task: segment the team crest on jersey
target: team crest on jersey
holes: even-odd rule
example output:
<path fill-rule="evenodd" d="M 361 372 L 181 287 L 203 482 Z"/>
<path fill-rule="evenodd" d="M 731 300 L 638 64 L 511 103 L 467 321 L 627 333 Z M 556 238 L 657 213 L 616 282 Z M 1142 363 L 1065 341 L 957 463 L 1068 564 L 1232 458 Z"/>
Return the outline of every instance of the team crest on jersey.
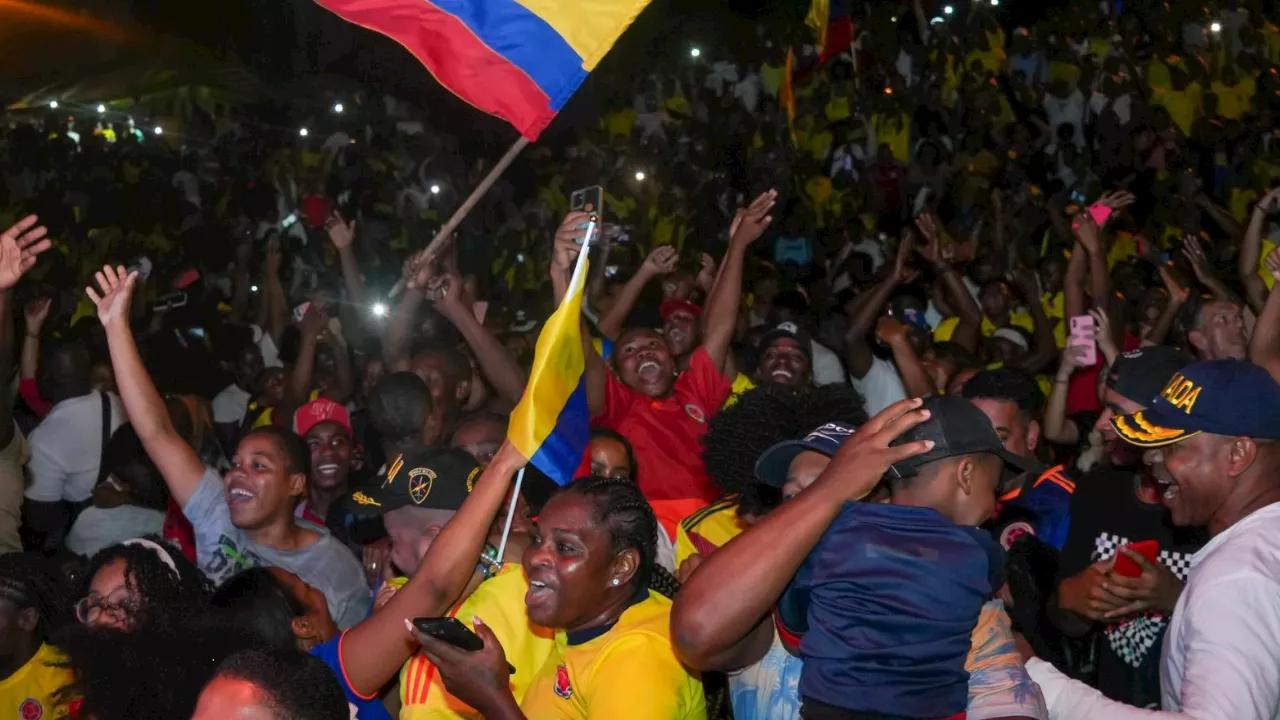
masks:
<path fill-rule="evenodd" d="M 44 715 L 43 707 L 39 701 L 33 698 L 28 698 L 19 705 L 18 714 L 21 720 L 41 720 Z"/>
<path fill-rule="evenodd" d="M 562 665 L 557 666 L 556 678 L 554 688 L 556 695 L 564 699 L 571 699 L 573 692 L 566 667 Z"/>
<path fill-rule="evenodd" d="M 684 409 L 686 412 L 692 419 L 701 424 L 705 424 L 706 418 L 704 411 L 697 405 L 692 403 L 686 405 Z"/>
<path fill-rule="evenodd" d="M 1028 523 L 1024 521 L 1016 521 L 1008 525 L 1001 533 L 999 540 L 1000 544 L 1004 549 L 1009 550 L 1018 539 L 1025 535 L 1034 535 L 1034 528 Z"/>

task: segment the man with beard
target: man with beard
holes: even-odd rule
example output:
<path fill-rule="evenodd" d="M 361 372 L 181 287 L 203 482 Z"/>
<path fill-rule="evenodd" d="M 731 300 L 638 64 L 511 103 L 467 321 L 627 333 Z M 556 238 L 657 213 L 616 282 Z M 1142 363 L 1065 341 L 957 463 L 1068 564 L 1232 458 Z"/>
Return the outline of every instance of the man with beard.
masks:
<path fill-rule="evenodd" d="M 311 453 L 311 469 L 304 498 L 295 508 L 295 515 L 324 528 L 330 507 L 349 492 L 351 471 L 353 464 L 353 434 L 349 413 L 343 406 L 325 398 L 318 398 L 299 409 L 295 415 L 294 431 L 306 441 Z"/>
<path fill-rule="evenodd" d="M 764 335 L 757 345 L 759 361 L 753 380 L 757 384 L 771 383 L 799 387 L 808 387 L 814 384 L 813 372 L 812 343 L 794 322 L 784 322 Z"/>
<path fill-rule="evenodd" d="M 1213 539 L 1195 556 L 1194 568 L 1174 607 L 1163 651 L 1161 714 L 1125 707 L 1066 677 L 1038 658 L 1028 659 L 1027 671 L 1042 688 L 1054 718 L 1061 720 L 1152 718 L 1271 720 L 1280 716 L 1280 606 L 1276 601 L 1280 578 L 1280 537 L 1276 530 L 1280 510 L 1280 386 L 1259 366 L 1235 360 L 1200 362 L 1182 369 L 1146 409 L 1113 418 L 1110 424 L 1120 437 L 1140 448 L 1159 489 L 1159 498 L 1176 526 L 1204 528 Z M 1100 590 L 1126 613 L 1152 611 L 1159 601 L 1150 581 L 1158 570 L 1139 554 L 1128 555 L 1144 571 L 1139 579 L 1113 575 Z"/>
<path fill-rule="evenodd" d="M 1102 398 L 1104 408 L 1096 426 L 1106 439 L 1109 467 L 1095 467 L 1077 482 L 1070 506 L 1070 525 L 1060 557 L 1058 590 L 1049 600 L 1048 617 L 1064 633 L 1078 637 L 1100 628 L 1103 634 L 1097 665 L 1097 688 L 1109 698 L 1140 707 L 1158 705 L 1160 684 L 1159 672 L 1160 642 L 1189 571 L 1193 555 L 1204 543 L 1195 529 L 1171 527 L 1154 476 L 1142 462 L 1142 452 L 1117 436 L 1111 421 L 1118 416 L 1147 409 L 1183 364 L 1183 357 L 1170 347 L 1156 346 L 1124 353 L 1111 368 Z M 1131 598 L 1121 598 L 1108 589 L 1116 583 L 1116 555 L 1124 545 L 1153 540 L 1159 543 L 1159 562 L 1143 568 L 1146 606 L 1138 612 L 1130 608 Z"/>
<path fill-rule="evenodd" d="M 777 192 L 769 191 L 758 197 L 749 208 L 738 212 L 731 228 L 730 247 L 708 301 L 702 343 L 691 356 L 688 368 L 680 373 L 670 346 L 662 335 L 650 328 L 631 328 L 619 334 L 612 353 L 613 372 L 589 343 L 585 341 L 587 402 L 594 424 L 618 431 L 632 442 L 640 469 L 637 484 L 653 508 L 665 532 L 665 544 L 673 543 L 679 521 L 718 497 L 702 462 L 700 447 L 709 420 L 729 399 L 734 372 L 729 351 L 740 301 L 743 267 L 748 250 L 770 225 Z M 569 275 L 582 242 L 582 231 L 573 215 L 558 230 L 551 274 L 557 304 L 567 291 Z"/>

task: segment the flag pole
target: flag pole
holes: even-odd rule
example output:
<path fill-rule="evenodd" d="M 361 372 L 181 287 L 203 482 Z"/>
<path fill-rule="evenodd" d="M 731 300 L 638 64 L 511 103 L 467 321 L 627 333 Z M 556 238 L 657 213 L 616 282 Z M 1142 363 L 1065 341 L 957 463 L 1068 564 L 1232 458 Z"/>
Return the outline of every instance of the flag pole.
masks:
<path fill-rule="evenodd" d="M 440 250 L 453 232 L 521 152 L 530 142 L 528 138 L 521 136 L 511 146 L 436 234 L 426 248 L 414 255 L 424 257 Z M 404 280 L 400 279 L 391 290 L 390 297 L 397 297 L 404 290 Z"/>
<path fill-rule="evenodd" d="M 516 477 L 503 531 L 498 550 L 496 561 L 500 564 L 504 563 L 504 554 L 518 501 L 519 496 L 526 467 L 521 467 Z"/>
<path fill-rule="evenodd" d="M 599 228 L 593 221 L 587 229 L 587 234 L 583 242 L 583 250 L 578 253 L 569 285 L 569 290 L 561 300 L 561 304 L 568 301 L 576 283 L 585 269 L 590 246 L 599 239 Z M 502 563 L 525 472 L 527 465 L 518 471 L 508 509 L 505 523 L 498 549 L 497 562 Z"/>

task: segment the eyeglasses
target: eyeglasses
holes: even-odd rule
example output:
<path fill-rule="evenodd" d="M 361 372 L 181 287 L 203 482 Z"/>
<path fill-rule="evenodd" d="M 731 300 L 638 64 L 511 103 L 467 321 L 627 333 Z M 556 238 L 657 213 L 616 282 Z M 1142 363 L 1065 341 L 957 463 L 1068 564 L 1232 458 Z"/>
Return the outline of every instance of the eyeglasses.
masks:
<path fill-rule="evenodd" d="M 109 593 L 106 597 L 96 596 L 92 594 L 78 601 L 75 606 L 76 619 L 85 624 L 93 624 L 105 613 L 116 619 L 122 619 L 136 610 L 137 603 L 129 594 L 129 587 L 122 586 Z"/>

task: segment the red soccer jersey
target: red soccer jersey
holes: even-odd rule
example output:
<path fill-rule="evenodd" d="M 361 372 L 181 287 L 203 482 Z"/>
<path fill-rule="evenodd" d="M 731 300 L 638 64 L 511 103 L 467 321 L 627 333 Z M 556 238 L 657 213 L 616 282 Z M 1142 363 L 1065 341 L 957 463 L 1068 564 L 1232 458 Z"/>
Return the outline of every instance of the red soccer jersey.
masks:
<path fill-rule="evenodd" d="M 692 512 L 716 499 L 719 495 L 707 474 L 702 459 L 702 442 L 710 417 L 722 407 L 732 391 L 731 383 L 724 378 L 704 349 L 698 348 L 692 356 L 688 369 L 679 375 L 670 396 L 658 401 L 630 388 L 611 372 L 606 381 L 604 411 L 593 422 L 621 433 L 630 441 L 636 454 L 639 474 L 637 485 L 654 509 L 669 538 L 675 538 L 677 523 Z"/>

